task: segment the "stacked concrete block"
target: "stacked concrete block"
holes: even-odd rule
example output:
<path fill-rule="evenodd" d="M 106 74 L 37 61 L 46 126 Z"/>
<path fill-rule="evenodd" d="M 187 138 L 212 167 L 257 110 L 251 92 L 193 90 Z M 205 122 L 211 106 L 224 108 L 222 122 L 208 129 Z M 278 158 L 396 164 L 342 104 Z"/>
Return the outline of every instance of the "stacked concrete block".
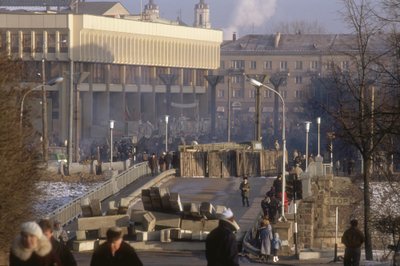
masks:
<path fill-rule="evenodd" d="M 215 218 L 217 219 L 221 216 L 223 212 L 226 208 L 226 206 L 220 205 L 216 205 L 215 208 Z"/>
<path fill-rule="evenodd" d="M 118 208 L 118 214 L 126 214 L 128 210 L 131 199 L 132 198 L 121 198 L 120 201 Z"/>
<path fill-rule="evenodd" d="M 177 212 L 175 213 L 181 212 L 183 211 L 183 207 L 181 202 L 179 193 L 170 193 L 169 196 L 169 202 L 170 208 L 172 212 Z"/>
<path fill-rule="evenodd" d="M 160 212 L 152 212 L 156 219 L 156 222 L 155 229 L 158 230 L 169 228 L 180 228 L 181 224 L 181 219 L 180 215 L 164 213 Z"/>
<path fill-rule="evenodd" d="M 92 216 L 102 216 L 101 203 L 99 199 L 94 199 L 90 200 L 90 207 L 92 212 Z"/>
<path fill-rule="evenodd" d="M 81 204 L 82 216 L 85 217 L 91 217 L 92 215 L 92 211 L 90 206 L 90 202 L 89 198 L 85 198 L 81 200 Z"/>
<path fill-rule="evenodd" d="M 150 190 L 148 189 L 143 189 L 141 195 L 142 202 L 143 204 L 144 210 L 151 211 L 153 210 L 153 208 L 150 195 Z"/>
<path fill-rule="evenodd" d="M 192 231 L 188 230 L 185 230 L 177 228 L 171 228 L 170 231 L 170 236 L 171 240 L 191 240 L 192 238 Z"/>
<path fill-rule="evenodd" d="M 207 217 L 207 219 L 211 219 L 215 218 L 215 210 L 214 206 L 210 203 L 208 202 L 202 202 L 200 205 L 200 214 L 205 217 Z"/>
<path fill-rule="evenodd" d="M 196 231 L 202 231 L 204 226 L 203 223 L 203 221 L 198 221 L 187 219 L 182 219 L 181 226 L 180 228 L 183 230 Z"/>
<path fill-rule="evenodd" d="M 160 231 L 145 232 L 143 231 L 136 231 L 136 241 L 160 241 Z"/>
<path fill-rule="evenodd" d="M 144 214 L 148 213 L 148 211 L 133 209 L 132 208 L 130 216 L 130 220 L 131 222 L 140 224 L 142 222 L 143 216 Z"/>
<path fill-rule="evenodd" d="M 141 223 L 143 231 L 150 232 L 150 231 L 154 231 L 156 224 L 156 219 L 154 215 L 150 212 L 146 212 L 142 217 L 142 219 Z"/>
<path fill-rule="evenodd" d="M 158 211 L 162 211 L 162 206 L 160 192 L 158 187 L 151 187 L 150 190 L 151 203 L 153 208 L 153 210 Z"/>
<path fill-rule="evenodd" d="M 205 240 L 206 239 L 208 234 L 209 234 L 209 232 L 203 231 L 194 231 L 196 232 L 192 232 L 192 240 L 201 241 Z"/>
<path fill-rule="evenodd" d="M 164 243 L 169 242 L 171 242 L 170 231 L 172 229 L 162 229 L 160 232 L 160 242 Z"/>
<path fill-rule="evenodd" d="M 183 204 L 182 202 L 183 212 L 184 216 L 186 217 L 190 217 L 191 215 L 191 203 L 184 202 Z"/>
<path fill-rule="evenodd" d="M 86 240 L 86 231 L 84 230 L 77 230 L 76 233 L 76 240 L 80 241 L 85 240 Z"/>
<path fill-rule="evenodd" d="M 108 204 L 108 208 L 106 212 L 106 215 L 116 215 L 118 214 L 118 210 L 116 206 L 115 205 L 115 201 L 109 201 Z"/>
<path fill-rule="evenodd" d="M 207 232 L 211 232 L 213 229 L 217 228 L 219 224 L 219 220 L 205 220 L 204 223 L 203 230 Z"/>
<path fill-rule="evenodd" d="M 127 215 L 115 215 L 111 216 L 91 217 L 88 217 L 78 218 L 78 230 L 97 230 L 100 228 L 109 228 L 113 226 L 124 227 L 128 227 L 129 225 L 129 216 Z"/>
<path fill-rule="evenodd" d="M 195 218 L 200 218 L 203 216 L 200 213 L 200 209 L 198 204 L 196 203 L 191 203 L 190 208 L 190 215 Z"/>
<path fill-rule="evenodd" d="M 170 212 L 171 210 L 170 200 L 170 196 L 169 189 L 167 188 L 159 188 L 159 193 L 161 200 L 162 210 L 165 212 Z"/>

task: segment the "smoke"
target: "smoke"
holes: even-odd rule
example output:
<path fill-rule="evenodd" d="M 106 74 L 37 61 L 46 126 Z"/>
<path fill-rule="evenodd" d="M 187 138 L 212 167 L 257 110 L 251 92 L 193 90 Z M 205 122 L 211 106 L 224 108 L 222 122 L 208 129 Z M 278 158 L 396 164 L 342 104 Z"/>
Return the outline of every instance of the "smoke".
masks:
<path fill-rule="evenodd" d="M 232 17 L 232 21 L 229 27 L 224 29 L 225 39 L 230 38 L 234 32 L 238 33 L 242 32 L 247 33 L 253 32 L 253 29 L 259 28 L 263 25 L 265 25 L 269 18 L 273 16 L 276 10 L 276 5 L 278 0 L 237 0 L 236 8 L 233 12 Z"/>

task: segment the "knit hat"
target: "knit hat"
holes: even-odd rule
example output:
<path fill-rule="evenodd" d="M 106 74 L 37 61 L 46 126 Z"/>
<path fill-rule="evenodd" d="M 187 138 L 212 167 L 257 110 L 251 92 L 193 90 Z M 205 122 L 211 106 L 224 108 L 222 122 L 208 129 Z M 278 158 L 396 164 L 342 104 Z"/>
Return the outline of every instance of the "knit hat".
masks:
<path fill-rule="evenodd" d="M 222 220 L 230 224 L 232 227 L 234 231 L 238 231 L 240 228 L 239 226 L 234 219 L 231 219 L 235 216 L 230 208 L 225 208 L 223 212 L 222 212 L 220 216 L 220 220 Z"/>
<path fill-rule="evenodd" d="M 30 221 L 32 222 L 26 222 L 21 225 L 21 232 L 24 233 L 28 234 L 33 235 L 40 239 L 43 235 L 42 229 L 40 227 L 36 222 Z"/>
<path fill-rule="evenodd" d="M 221 217 L 223 219 L 230 219 L 234 216 L 232 210 L 229 208 L 224 208 L 226 209 L 222 212 Z"/>

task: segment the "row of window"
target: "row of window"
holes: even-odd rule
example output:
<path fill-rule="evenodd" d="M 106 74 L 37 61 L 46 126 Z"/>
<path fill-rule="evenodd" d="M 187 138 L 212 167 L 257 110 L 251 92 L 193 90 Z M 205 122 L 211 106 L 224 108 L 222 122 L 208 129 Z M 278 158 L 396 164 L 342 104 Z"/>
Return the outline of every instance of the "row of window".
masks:
<path fill-rule="evenodd" d="M 244 90 L 242 89 L 233 89 L 232 92 L 232 97 L 235 98 L 244 98 Z M 294 93 L 294 97 L 298 99 L 301 99 L 305 97 L 305 92 L 302 90 L 295 90 Z M 262 92 L 262 96 L 265 98 L 272 98 L 275 94 L 271 91 L 266 90 Z M 217 93 L 217 97 L 220 98 L 225 98 L 225 90 L 223 89 L 219 89 Z M 248 94 L 249 98 L 254 98 L 256 97 L 256 93 L 255 89 L 253 89 L 248 91 L 249 95 Z M 280 92 L 283 98 L 287 98 L 289 93 L 285 90 L 280 91 Z"/>
<path fill-rule="evenodd" d="M 262 61 L 264 71 L 265 70 L 271 70 L 275 68 L 274 64 L 280 64 L 276 67 L 283 71 L 289 71 L 289 61 L 281 61 L 277 62 L 273 61 Z M 246 69 L 246 60 L 231 60 L 229 68 L 234 69 Z M 321 62 L 317 60 L 309 61 L 308 69 L 318 71 L 321 67 Z M 338 66 L 343 70 L 348 70 L 350 66 L 350 61 L 341 61 Z M 295 61 L 293 66 L 295 70 L 303 70 L 304 61 Z M 248 69 L 256 70 L 258 61 L 248 61 Z M 335 62 L 330 61 L 325 64 L 326 69 L 331 69 L 335 66 Z M 221 69 L 225 69 L 225 61 L 221 61 Z"/>

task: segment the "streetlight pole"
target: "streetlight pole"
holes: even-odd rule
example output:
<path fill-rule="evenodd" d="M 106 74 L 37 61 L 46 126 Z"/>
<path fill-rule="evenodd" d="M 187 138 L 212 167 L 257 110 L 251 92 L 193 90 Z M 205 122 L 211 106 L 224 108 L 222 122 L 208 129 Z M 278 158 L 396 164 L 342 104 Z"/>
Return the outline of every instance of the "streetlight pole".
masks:
<path fill-rule="evenodd" d="M 168 152 L 168 125 L 169 115 L 165 115 L 165 152 Z"/>
<path fill-rule="evenodd" d="M 286 220 L 284 211 L 285 203 L 286 178 L 286 168 L 285 170 L 286 160 L 285 158 L 286 154 L 286 148 L 285 127 L 285 102 L 282 96 L 279 92 L 272 88 L 254 79 L 250 78 L 249 81 L 253 86 L 261 87 L 261 86 L 273 92 L 281 99 L 282 103 L 282 147 L 283 145 L 282 152 L 282 201 L 281 220 L 284 221 Z"/>
<path fill-rule="evenodd" d="M 307 173 L 308 169 L 308 150 L 309 134 L 310 126 L 311 122 L 307 121 L 305 122 L 306 130 L 306 166 L 305 170 Z"/>
<path fill-rule="evenodd" d="M 113 154 L 113 133 L 114 125 L 115 121 L 114 120 L 110 120 L 109 122 L 110 128 L 110 170 L 112 170 Z"/>
<path fill-rule="evenodd" d="M 46 164 L 48 160 L 48 131 L 47 110 L 47 101 L 45 83 L 46 85 L 45 68 L 45 60 L 43 57 L 42 62 L 42 135 L 43 139 L 42 143 L 43 155 L 43 160 Z"/>
<path fill-rule="evenodd" d="M 317 157 L 320 157 L 320 131 L 321 117 L 317 117 L 318 133 L 318 150 Z"/>

